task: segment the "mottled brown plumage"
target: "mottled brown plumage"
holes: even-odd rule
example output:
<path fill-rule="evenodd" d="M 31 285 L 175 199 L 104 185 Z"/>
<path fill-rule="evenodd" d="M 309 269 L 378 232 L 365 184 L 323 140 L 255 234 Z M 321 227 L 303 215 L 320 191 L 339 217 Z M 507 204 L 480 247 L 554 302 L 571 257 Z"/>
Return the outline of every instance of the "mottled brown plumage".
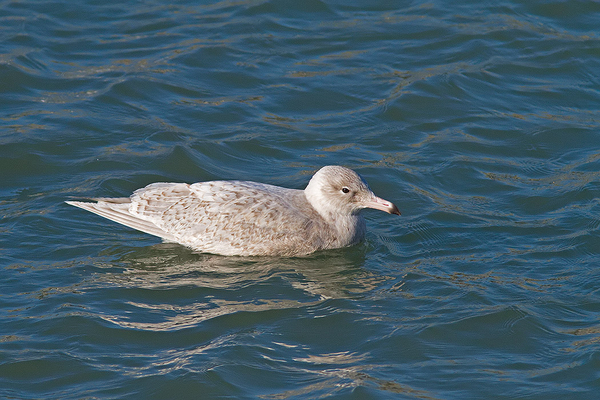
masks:
<path fill-rule="evenodd" d="M 328 166 L 322 168 L 313 176 L 305 190 L 290 189 L 266 184 L 244 181 L 214 181 L 191 184 L 179 183 L 154 183 L 134 192 L 130 198 L 98 198 L 95 203 L 67 201 L 68 204 L 79 207 L 135 229 L 187 246 L 197 251 L 225 255 L 251 256 L 256 255 L 287 256 L 305 255 L 318 250 L 344 247 L 357 243 L 365 237 L 365 223 L 358 211 L 368 207 L 382 210 L 392 214 L 400 214 L 395 205 L 375 196 L 357 173 L 341 166 Z"/>

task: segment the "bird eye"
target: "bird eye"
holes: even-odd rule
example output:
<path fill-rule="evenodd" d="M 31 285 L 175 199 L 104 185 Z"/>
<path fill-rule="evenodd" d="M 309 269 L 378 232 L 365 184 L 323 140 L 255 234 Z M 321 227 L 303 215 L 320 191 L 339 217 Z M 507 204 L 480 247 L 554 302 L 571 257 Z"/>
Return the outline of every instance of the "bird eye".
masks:
<path fill-rule="evenodd" d="M 350 191 L 350 189 L 346 187 L 344 187 L 341 189 L 343 193 L 349 193 Z"/>

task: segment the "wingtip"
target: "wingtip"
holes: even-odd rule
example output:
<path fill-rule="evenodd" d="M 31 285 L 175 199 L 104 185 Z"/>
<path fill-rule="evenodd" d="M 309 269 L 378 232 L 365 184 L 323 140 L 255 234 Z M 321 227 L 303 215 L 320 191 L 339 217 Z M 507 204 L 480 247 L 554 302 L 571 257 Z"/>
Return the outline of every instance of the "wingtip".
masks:
<path fill-rule="evenodd" d="M 90 202 L 76 201 L 63 201 L 68 205 L 84 209 L 90 211 L 92 210 L 97 203 Z"/>

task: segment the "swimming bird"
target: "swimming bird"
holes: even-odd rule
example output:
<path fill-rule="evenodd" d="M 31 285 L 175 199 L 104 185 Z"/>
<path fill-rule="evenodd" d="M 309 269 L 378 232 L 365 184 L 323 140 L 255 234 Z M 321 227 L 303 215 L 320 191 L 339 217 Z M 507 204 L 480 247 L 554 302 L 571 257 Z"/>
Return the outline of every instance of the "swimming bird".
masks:
<path fill-rule="evenodd" d="M 315 173 L 304 190 L 292 189 L 249 181 L 210 181 L 191 184 L 181 183 L 154 183 L 137 190 L 128 198 L 97 198 L 92 202 L 66 201 L 66 203 L 78 207 L 137 230 L 160 237 L 165 241 L 178 243 L 196 251 L 231 256 L 303 256 L 319 250 L 340 248 L 356 244 L 365 238 L 366 223 L 360 212 L 363 208 L 372 208 L 392 214 L 400 215 L 398 208 L 392 203 L 376 196 L 361 177 L 353 170 L 339 166 L 325 166 Z"/>

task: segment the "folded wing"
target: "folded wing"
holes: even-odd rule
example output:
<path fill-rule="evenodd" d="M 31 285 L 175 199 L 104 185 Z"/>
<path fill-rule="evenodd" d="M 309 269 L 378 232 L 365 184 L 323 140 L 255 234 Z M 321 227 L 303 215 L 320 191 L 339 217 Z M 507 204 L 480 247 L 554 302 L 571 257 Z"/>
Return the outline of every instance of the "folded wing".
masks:
<path fill-rule="evenodd" d="M 154 183 L 134 192 L 131 198 L 97 199 L 97 203 L 73 202 L 68 203 L 143 232 L 157 236 L 169 241 L 177 242 L 200 251 L 231 255 L 250 255 L 273 254 L 274 246 L 279 254 L 301 254 L 306 247 L 306 254 L 323 245 L 319 237 L 320 229 L 314 229 L 320 218 L 317 213 L 305 213 L 308 205 L 302 191 L 251 182 L 229 181 L 211 181 L 191 185 L 182 183 Z M 305 237 L 298 232 L 313 232 Z M 301 207 L 304 212 L 297 212 Z"/>

